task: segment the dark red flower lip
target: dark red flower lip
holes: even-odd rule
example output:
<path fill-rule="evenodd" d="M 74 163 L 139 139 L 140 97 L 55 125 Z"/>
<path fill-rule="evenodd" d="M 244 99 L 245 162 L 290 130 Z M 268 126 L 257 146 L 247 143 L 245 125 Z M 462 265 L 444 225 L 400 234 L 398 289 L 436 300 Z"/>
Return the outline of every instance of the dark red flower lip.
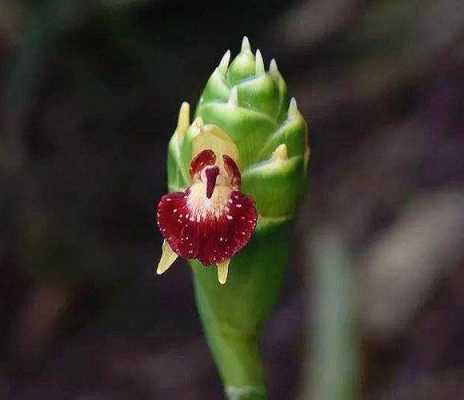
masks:
<path fill-rule="evenodd" d="M 191 161 L 190 172 L 193 182 L 191 186 L 182 192 L 176 192 L 167 194 L 162 197 L 157 208 L 157 223 L 165 242 L 162 260 L 167 259 L 158 267 L 158 273 L 164 272 L 174 260 L 177 255 L 187 259 L 196 259 L 205 266 L 216 264 L 218 268 L 218 276 L 221 283 L 225 283 L 227 276 L 227 270 L 230 259 L 248 243 L 255 229 L 257 221 L 257 213 L 254 200 L 250 197 L 240 192 L 240 172 L 234 160 L 227 155 L 223 155 L 223 168 L 215 164 L 217 160 L 216 156 L 212 150 L 204 150 Z"/>
<path fill-rule="evenodd" d="M 257 215 L 254 200 L 238 191 L 231 191 L 227 201 L 221 212 L 207 212 L 203 214 L 188 207 L 188 201 L 191 193 L 189 189 L 184 192 L 177 192 L 168 194 L 162 197 L 158 205 L 157 222 L 163 236 L 175 253 L 184 258 L 191 259 L 196 259 L 206 266 L 230 259 L 242 248 L 248 243 L 254 231 L 257 220 Z"/>

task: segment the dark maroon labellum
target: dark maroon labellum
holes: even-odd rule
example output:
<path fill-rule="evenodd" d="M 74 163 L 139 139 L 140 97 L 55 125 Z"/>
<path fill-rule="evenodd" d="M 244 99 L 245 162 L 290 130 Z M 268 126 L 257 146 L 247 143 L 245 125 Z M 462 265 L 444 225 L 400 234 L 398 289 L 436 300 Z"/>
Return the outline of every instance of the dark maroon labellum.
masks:
<path fill-rule="evenodd" d="M 174 192 L 163 196 L 158 204 L 157 217 L 157 222 L 163 236 L 173 251 L 180 256 L 189 259 L 196 259 L 206 266 L 223 262 L 231 258 L 248 243 L 255 229 L 257 220 L 257 214 L 254 200 L 240 192 L 240 172 L 233 159 L 225 155 L 223 156 L 225 172 L 215 165 L 216 155 L 210 150 L 204 150 L 192 160 L 190 171 L 194 183 L 185 192 Z M 221 174 L 221 180 L 217 179 Z"/>

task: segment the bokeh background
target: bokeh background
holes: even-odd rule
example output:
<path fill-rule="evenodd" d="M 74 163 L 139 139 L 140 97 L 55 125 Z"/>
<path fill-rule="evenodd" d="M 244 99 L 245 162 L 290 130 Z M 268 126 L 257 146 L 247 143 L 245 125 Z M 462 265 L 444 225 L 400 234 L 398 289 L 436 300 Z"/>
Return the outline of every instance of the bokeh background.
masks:
<path fill-rule="evenodd" d="M 160 255 L 161 238 L 154 224 L 153 203 L 166 191 L 165 168 L 167 142 L 173 132 L 181 100 L 195 104 L 207 79 L 227 48 L 237 54 L 243 34 L 248 35 L 253 49 L 260 48 L 267 64 L 274 57 L 310 126 L 312 151 L 307 195 L 295 223 L 291 261 L 282 297 L 264 331 L 263 347 L 271 399 L 366 400 L 464 399 L 464 3 L 460 0 L 347 0 L 243 1 L 206 3 L 169 0 L 0 0 L 0 399 L 38 400 L 222 399 L 222 388 L 202 333 L 195 309 L 189 268 L 180 261 L 163 278 L 154 277 L 154 266 Z"/>

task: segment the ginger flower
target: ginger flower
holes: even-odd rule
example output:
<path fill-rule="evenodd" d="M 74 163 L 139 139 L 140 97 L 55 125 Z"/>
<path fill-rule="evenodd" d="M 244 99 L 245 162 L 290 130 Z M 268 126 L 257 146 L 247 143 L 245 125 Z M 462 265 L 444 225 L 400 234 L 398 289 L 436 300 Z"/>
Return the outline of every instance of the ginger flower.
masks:
<path fill-rule="evenodd" d="M 162 197 L 157 208 L 157 222 L 164 238 L 163 251 L 157 271 L 161 275 L 179 257 L 187 258 L 192 268 L 196 303 L 206 336 L 222 379 L 227 398 L 265 399 L 266 395 L 263 367 L 258 344 L 261 330 L 279 296 L 288 263 L 291 221 L 295 216 L 308 182 L 307 169 L 310 156 L 308 127 L 295 99 L 289 95 L 285 81 L 274 59 L 270 60 L 267 67 L 260 50 L 253 51 L 248 38 L 244 36 L 239 53 L 233 59 L 228 49 L 208 79 L 200 96 L 195 102 L 194 121 L 190 122 L 190 105 L 184 102 L 180 109 L 177 126 L 170 139 L 167 151 L 167 181 L 170 193 Z M 230 278 L 226 288 L 217 283 L 216 272 L 220 283 L 225 283 L 231 258 Z"/>
<path fill-rule="evenodd" d="M 218 280 L 222 285 L 227 281 L 228 266 L 232 257 L 248 243 L 255 229 L 257 220 L 257 215 L 254 199 L 240 192 L 241 175 L 238 166 L 232 157 L 226 154 L 217 154 L 211 149 L 203 149 L 191 160 L 189 172 L 192 183 L 186 190 L 167 194 L 162 197 L 157 208 L 157 223 L 164 239 L 162 256 L 156 273 L 161 274 L 169 268 L 178 256 L 188 259 L 196 259 L 205 266 L 216 265 L 218 269 Z"/>

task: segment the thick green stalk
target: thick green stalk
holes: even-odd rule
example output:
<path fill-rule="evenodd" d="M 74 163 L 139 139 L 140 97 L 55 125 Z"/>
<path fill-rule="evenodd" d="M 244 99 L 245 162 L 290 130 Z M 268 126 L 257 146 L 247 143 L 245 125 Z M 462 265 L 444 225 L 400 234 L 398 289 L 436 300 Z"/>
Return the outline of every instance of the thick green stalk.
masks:
<path fill-rule="evenodd" d="M 287 226 L 284 224 L 259 231 L 249 245 L 232 260 L 230 277 L 226 285 L 220 285 L 213 269 L 204 267 L 197 263 L 193 262 L 195 289 L 198 309 L 201 316 L 207 338 L 227 391 L 234 393 L 242 391 L 261 396 L 255 398 L 264 398 L 265 388 L 263 369 L 258 347 L 258 340 L 262 325 L 275 302 L 281 285 L 285 266 L 288 258 Z"/>

